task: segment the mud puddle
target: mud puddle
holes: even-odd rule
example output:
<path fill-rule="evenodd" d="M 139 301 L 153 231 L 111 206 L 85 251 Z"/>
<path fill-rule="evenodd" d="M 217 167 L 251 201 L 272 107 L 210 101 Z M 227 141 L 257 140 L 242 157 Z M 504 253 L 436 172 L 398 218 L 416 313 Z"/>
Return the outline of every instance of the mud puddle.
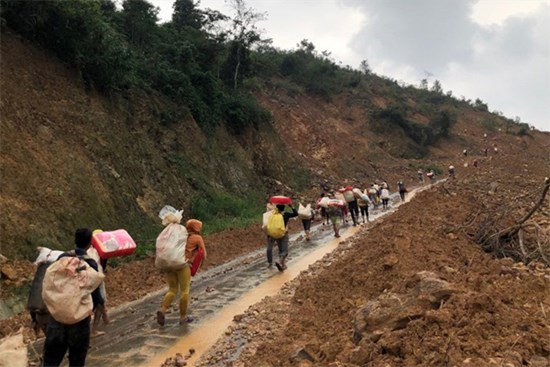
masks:
<path fill-rule="evenodd" d="M 195 318 L 194 322 L 184 326 L 178 326 L 179 316 L 176 308 L 166 315 L 166 323 L 164 327 L 157 325 L 155 316 L 161 300 L 166 290 L 156 292 L 142 299 L 119 308 L 111 313 L 111 323 L 104 328 L 105 335 L 92 339 L 86 365 L 93 367 L 100 367 L 135 365 L 142 366 L 160 366 L 165 359 L 179 353 L 186 355 L 191 347 L 196 351 L 187 362 L 191 365 L 214 344 L 232 322 L 235 315 L 241 314 L 249 307 L 267 296 L 275 295 L 285 283 L 293 279 L 302 271 L 336 248 L 340 242 L 354 235 L 360 227 L 343 226 L 340 232 L 341 238 L 334 238 L 331 226 L 318 224 L 312 227 L 312 239 L 307 243 L 300 234 L 291 236 L 289 248 L 288 269 L 281 273 L 275 267 L 271 269 L 267 268 L 265 250 L 259 250 L 202 273 L 193 279 L 191 286 L 191 298 L 189 313 Z M 398 197 L 392 198 L 393 208 L 387 211 L 372 210 L 370 214 L 371 221 L 391 213 L 393 209 L 400 205 Z M 31 360 L 37 361 L 42 350 L 43 339 L 28 347 Z M 408 194 L 407 201 L 411 199 L 415 191 Z M 273 256 L 277 259 L 277 251 L 275 247 Z"/>

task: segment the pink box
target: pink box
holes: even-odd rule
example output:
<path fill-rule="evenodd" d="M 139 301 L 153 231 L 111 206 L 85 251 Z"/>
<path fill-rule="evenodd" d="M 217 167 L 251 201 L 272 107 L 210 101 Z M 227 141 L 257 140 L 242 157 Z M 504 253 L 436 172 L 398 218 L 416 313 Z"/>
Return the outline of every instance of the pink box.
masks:
<path fill-rule="evenodd" d="M 94 233 L 92 239 L 92 244 L 101 258 L 106 259 L 113 257 L 126 256 L 133 254 L 136 249 L 136 244 L 127 231 L 123 229 L 113 231 Z"/>

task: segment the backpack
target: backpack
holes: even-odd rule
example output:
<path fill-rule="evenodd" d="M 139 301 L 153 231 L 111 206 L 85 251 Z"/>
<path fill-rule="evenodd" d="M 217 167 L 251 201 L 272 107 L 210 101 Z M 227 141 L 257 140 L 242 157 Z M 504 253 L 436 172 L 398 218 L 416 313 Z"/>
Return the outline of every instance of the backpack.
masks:
<path fill-rule="evenodd" d="M 275 239 L 280 239 L 284 237 L 286 230 L 284 223 L 284 218 L 282 214 L 278 210 L 274 210 L 272 214 L 268 219 L 266 230 L 267 235 Z"/>
<path fill-rule="evenodd" d="M 156 240 L 156 251 L 155 266 L 162 271 L 170 271 L 182 269 L 187 265 L 187 260 L 185 256 L 185 252 L 188 235 L 186 228 L 182 225 L 178 223 L 173 223 L 166 226 L 164 230 L 159 235 Z"/>
<path fill-rule="evenodd" d="M 75 324 L 87 318 L 92 314 L 93 304 L 91 293 L 99 286 L 104 279 L 104 275 L 94 270 L 87 262 L 84 257 L 76 256 L 65 256 L 56 261 L 47 268 L 42 285 L 42 299 L 52 317 L 57 321 L 64 324 Z"/>
<path fill-rule="evenodd" d="M 343 195 L 345 199 L 345 201 L 349 203 L 354 201 L 355 200 L 355 196 L 353 192 L 354 191 L 348 190 L 343 193 Z"/>

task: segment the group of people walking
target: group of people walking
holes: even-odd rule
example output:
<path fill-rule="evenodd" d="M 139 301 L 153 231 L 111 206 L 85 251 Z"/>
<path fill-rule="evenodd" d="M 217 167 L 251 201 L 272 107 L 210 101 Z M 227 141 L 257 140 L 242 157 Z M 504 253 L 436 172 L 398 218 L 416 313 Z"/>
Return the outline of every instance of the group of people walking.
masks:
<path fill-rule="evenodd" d="M 99 286 L 92 289 L 72 294 L 73 297 L 82 297 L 82 303 L 88 298 L 91 305 L 90 313 L 76 322 L 69 322 L 56 318 L 50 314 L 48 324 L 45 333 L 46 338 L 44 343 L 42 367 L 59 366 L 68 352 L 69 366 L 84 366 L 90 344 L 90 338 L 94 336 L 94 329 L 97 325 L 98 317 L 108 322 L 108 317 L 104 299 Z M 202 222 L 195 219 L 188 220 L 184 226 L 180 225 L 181 217 L 171 221 L 162 221 L 164 226 L 174 225 L 185 227 L 185 242 L 183 246 L 185 255 L 181 266 L 165 272 L 168 290 L 163 298 L 156 315 L 157 321 L 162 327 L 165 323 L 165 315 L 179 292 L 179 324 L 184 325 L 194 320 L 188 313 L 189 296 L 192 271 L 192 265 L 199 252 L 202 260 L 206 258 L 206 250 L 203 238 L 201 234 Z M 74 239 L 75 247 L 73 251 L 63 253 L 53 260 L 52 264 L 66 257 L 74 257 L 87 264 L 88 271 L 98 272 L 98 263 L 92 258 L 86 255 L 92 244 L 92 230 L 85 228 L 80 228 L 75 231 Z M 76 271 L 81 271 L 84 269 L 81 265 Z M 95 317 L 92 325 L 92 313 Z"/>
<path fill-rule="evenodd" d="M 369 222 L 369 207 L 376 209 L 388 210 L 390 206 L 390 187 L 387 182 L 373 182 L 369 187 L 362 190 L 349 186 L 334 190 L 322 192 L 311 210 L 311 215 L 299 215 L 298 211 L 290 204 L 285 205 L 279 204 L 274 209 L 283 215 L 285 234 L 280 238 L 275 238 L 267 234 L 267 242 L 266 249 L 268 268 L 272 268 L 274 263 L 280 272 L 287 268 L 286 263 L 289 242 L 288 225 L 290 219 L 299 216 L 302 222 L 306 242 L 311 239 L 311 224 L 315 217 L 319 217 L 322 225 L 332 225 L 335 237 L 339 239 L 341 223 L 347 224 L 351 220 L 353 226 Z M 399 180 L 396 185 L 401 201 L 405 201 L 408 190 L 403 180 Z M 273 246 L 278 246 L 279 261 L 273 262 Z M 268 203 L 268 211 L 273 210 Z"/>
<path fill-rule="evenodd" d="M 300 217 L 307 242 L 311 239 L 311 227 L 313 219 L 319 217 L 322 225 L 333 225 L 334 237 L 339 238 L 341 223 L 347 224 L 351 218 L 352 226 L 369 222 L 369 208 L 387 210 L 390 206 L 390 187 L 386 181 L 372 183 L 363 190 L 349 186 L 323 192 L 313 205 L 309 204 L 306 210 L 300 205 L 300 213 L 291 203 L 275 205 L 271 210 L 280 215 L 284 232 L 279 236 L 267 235 L 266 251 L 268 267 L 272 268 L 274 264 L 280 272 L 288 268 L 286 262 L 288 256 L 289 242 L 288 223 L 291 218 Z M 166 320 L 165 315 L 179 293 L 179 324 L 183 325 L 194 320 L 188 313 L 189 295 L 192 272 L 191 267 L 199 253 L 206 257 L 205 243 L 201 234 L 202 222 L 191 218 L 183 226 L 187 232 L 185 248 L 185 265 L 166 272 L 167 291 L 156 314 L 157 323 L 164 327 Z M 68 350 L 70 365 L 84 365 L 90 342 L 90 335 L 97 325 L 90 329 L 91 315 L 75 324 L 64 324 L 50 316 L 44 344 L 43 366 L 59 366 Z M 92 270 L 98 271 L 98 262 L 84 255 L 91 245 L 92 231 L 86 228 L 82 228 L 75 231 L 75 251 L 62 254 L 59 258 L 70 256 L 80 256 Z M 97 287 L 89 294 L 91 299 L 96 318 L 101 317 L 108 322 L 105 300 Z M 426 176 L 431 183 L 435 182 L 435 172 L 429 169 L 425 174 L 420 168 L 417 172 L 418 183 L 423 186 Z M 408 190 L 403 180 L 398 180 L 397 191 L 401 201 L 405 201 Z M 455 166 L 450 165 L 448 169 L 449 178 L 454 178 L 456 174 Z M 164 226 L 175 224 L 180 226 L 181 217 L 175 221 L 162 222 Z M 276 245 L 278 249 L 278 260 L 274 262 L 273 249 Z M 463 154 L 466 158 L 469 152 L 464 148 Z M 482 151 L 487 157 L 487 147 Z M 477 168 L 477 159 L 473 164 Z M 494 152 L 499 152 L 495 145 Z"/>

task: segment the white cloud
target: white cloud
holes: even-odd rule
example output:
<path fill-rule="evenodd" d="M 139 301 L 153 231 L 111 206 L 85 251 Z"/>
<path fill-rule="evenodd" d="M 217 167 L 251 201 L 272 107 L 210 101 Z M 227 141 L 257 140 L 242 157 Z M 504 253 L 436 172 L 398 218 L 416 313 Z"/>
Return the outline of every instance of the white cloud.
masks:
<path fill-rule="evenodd" d="M 444 90 L 452 90 L 455 96 L 465 95 L 467 99 L 480 98 L 489 104 L 489 109 L 502 111 L 508 117 L 520 116 L 522 120 L 546 131 L 550 131 L 550 61 L 548 35 L 550 31 L 550 0 L 303 0 L 248 0 L 248 5 L 259 11 L 268 13 L 268 19 L 258 24 L 266 30 L 265 36 L 273 39 L 275 46 L 293 50 L 301 39 L 309 39 L 319 51 L 328 50 L 337 61 L 356 67 L 365 58 L 376 73 L 416 85 L 429 72 L 442 83 Z M 223 0 L 202 0 L 199 6 L 219 10 L 228 15 L 232 13 Z M 162 20 L 170 20 L 172 0 L 151 0 L 153 4 L 160 7 Z"/>

